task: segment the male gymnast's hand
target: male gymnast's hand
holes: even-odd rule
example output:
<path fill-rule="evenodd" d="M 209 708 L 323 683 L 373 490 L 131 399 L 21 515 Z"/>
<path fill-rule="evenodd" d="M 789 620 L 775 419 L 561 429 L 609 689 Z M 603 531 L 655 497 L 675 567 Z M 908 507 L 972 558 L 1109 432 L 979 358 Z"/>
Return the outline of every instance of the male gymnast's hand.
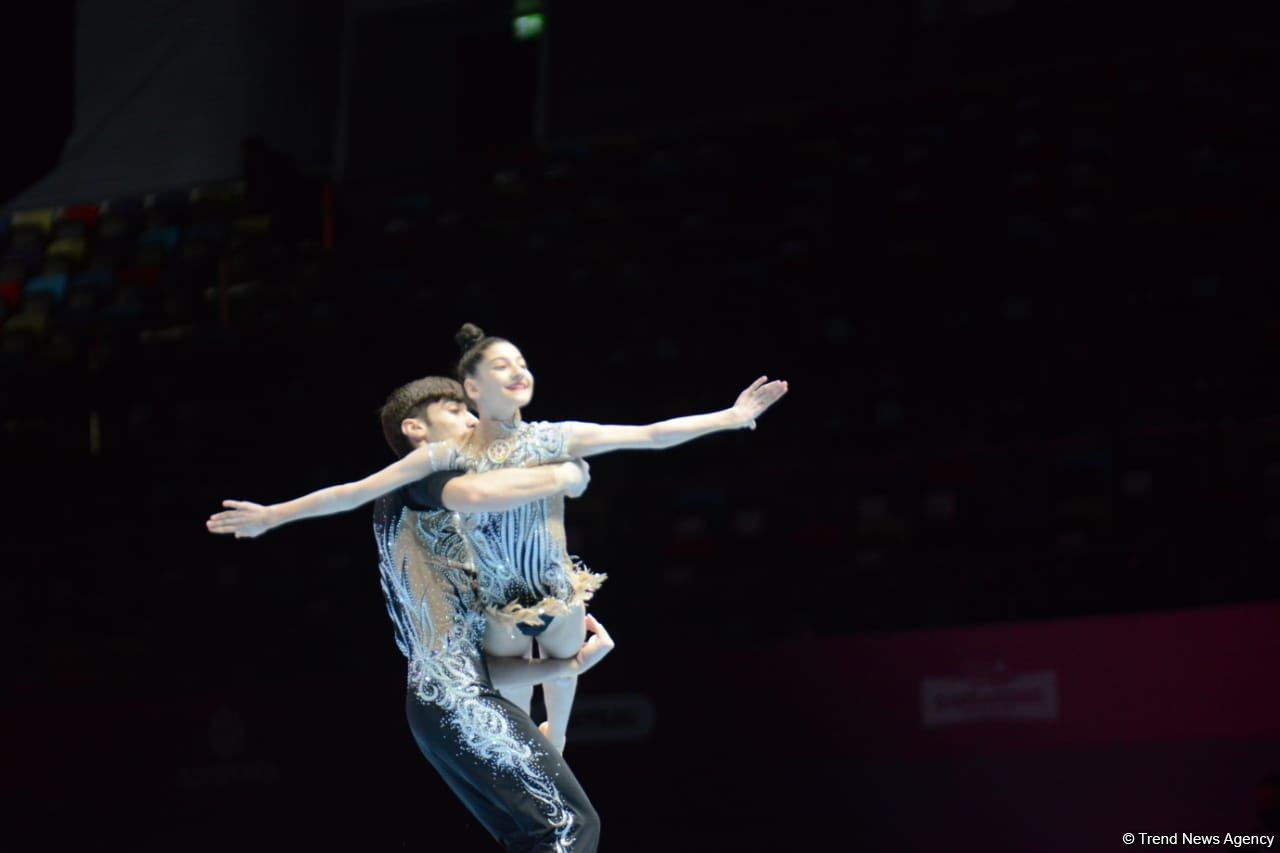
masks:
<path fill-rule="evenodd" d="M 206 526 L 209 531 L 216 534 L 234 534 L 236 538 L 255 538 L 275 526 L 269 507 L 246 501 L 226 500 L 221 504 L 229 510 L 215 514 L 208 519 Z"/>
<path fill-rule="evenodd" d="M 585 492 L 590 481 L 590 466 L 583 458 L 574 458 L 570 462 L 562 463 L 565 467 L 565 484 L 564 494 L 570 498 L 578 498 Z"/>
<path fill-rule="evenodd" d="M 767 376 L 761 376 L 739 395 L 732 410 L 743 426 L 755 430 L 755 419 L 780 399 L 788 391 L 788 383 L 783 380 L 768 381 Z"/>

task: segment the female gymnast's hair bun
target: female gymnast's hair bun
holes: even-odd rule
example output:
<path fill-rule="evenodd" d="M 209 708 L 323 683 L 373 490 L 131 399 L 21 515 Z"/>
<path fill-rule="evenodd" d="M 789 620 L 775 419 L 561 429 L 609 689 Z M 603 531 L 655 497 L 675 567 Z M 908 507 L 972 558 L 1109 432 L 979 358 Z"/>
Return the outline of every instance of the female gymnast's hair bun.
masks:
<path fill-rule="evenodd" d="M 464 354 L 479 342 L 485 338 L 484 332 L 476 325 L 469 323 L 465 323 L 460 329 L 455 336 L 455 340 Z"/>

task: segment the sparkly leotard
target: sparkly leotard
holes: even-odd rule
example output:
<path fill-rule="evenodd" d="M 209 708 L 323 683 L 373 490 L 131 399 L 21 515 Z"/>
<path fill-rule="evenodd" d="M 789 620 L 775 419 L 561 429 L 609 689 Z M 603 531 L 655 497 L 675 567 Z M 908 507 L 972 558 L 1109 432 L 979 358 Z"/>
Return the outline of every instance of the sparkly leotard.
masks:
<path fill-rule="evenodd" d="M 566 551 L 563 518 L 563 495 L 533 501 L 509 511 L 462 513 L 463 530 L 471 548 L 482 594 L 493 617 L 525 624 L 541 624 L 542 617 L 561 615 L 573 606 L 589 600 L 607 576 L 592 573 Z M 459 451 L 459 464 L 471 471 L 482 472 L 504 468 L 529 467 L 567 460 L 571 423 L 518 422 L 506 434 L 483 448 L 464 447 Z"/>

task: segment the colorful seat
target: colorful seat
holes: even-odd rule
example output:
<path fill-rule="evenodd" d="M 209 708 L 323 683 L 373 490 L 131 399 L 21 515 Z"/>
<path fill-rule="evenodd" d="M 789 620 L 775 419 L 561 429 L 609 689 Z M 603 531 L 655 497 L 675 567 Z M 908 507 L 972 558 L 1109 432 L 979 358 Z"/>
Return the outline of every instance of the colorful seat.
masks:
<path fill-rule="evenodd" d="M 21 333 L 35 337 L 43 337 L 48 327 L 49 315 L 47 311 L 36 309 L 26 309 L 11 317 L 6 323 L 4 329 L 5 337 Z"/>
<path fill-rule="evenodd" d="M 92 228 L 98 221 L 101 212 L 98 206 L 86 204 L 71 206 L 63 209 L 61 219 L 63 224 L 78 222 L 87 228 Z"/>
<path fill-rule="evenodd" d="M 143 246 L 157 246 L 167 250 L 172 250 L 177 246 L 181 237 L 182 229 L 177 226 L 165 226 L 167 227 L 148 228 L 138 237 L 138 245 Z"/>
<path fill-rule="evenodd" d="M 17 309 L 22 300 L 23 283 L 21 280 L 11 279 L 9 280 L 0 280 L 0 304 L 6 305 L 12 311 Z"/>
<path fill-rule="evenodd" d="M 11 215 L 11 224 L 14 230 L 23 225 L 32 226 L 46 234 L 50 232 L 59 212 L 55 207 L 35 210 L 16 212 Z"/>
<path fill-rule="evenodd" d="M 131 266 L 122 271 L 119 277 L 119 281 L 122 286 L 152 287 L 159 281 L 161 269 L 155 266 Z"/>
<path fill-rule="evenodd" d="M 86 253 L 86 240 L 82 237 L 65 237 L 53 240 L 45 250 L 45 259 L 63 258 L 73 262 L 78 262 L 83 259 Z"/>
<path fill-rule="evenodd" d="M 47 294 L 60 303 L 65 297 L 69 278 L 65 275 L 43 275 L 28 280 L 24 288 L 24 297 L 28 299 L 35 294 Z"/>

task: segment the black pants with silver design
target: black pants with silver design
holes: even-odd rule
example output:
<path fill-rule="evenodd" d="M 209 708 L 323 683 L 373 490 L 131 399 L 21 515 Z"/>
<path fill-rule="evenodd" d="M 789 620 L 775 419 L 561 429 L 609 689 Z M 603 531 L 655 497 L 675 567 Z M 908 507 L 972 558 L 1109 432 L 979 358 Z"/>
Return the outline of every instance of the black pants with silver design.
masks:
<path fill-rule="evenodd" d="M 421 700 L 411 687 L 406 700 L 406 711 L 412 733 L 422 753 L 482 826 L 508 851 L 560 853 L 595 853 L 601 828 L 598 815 L 569 767 L 525 712 L 496 693 L 487 691 L 480 699 L 504 717 L 510 733 L 521 743 L 533 745 L 532 756 L 515 768 L 497 766 L 464 742 L 440 706 Z"/>

